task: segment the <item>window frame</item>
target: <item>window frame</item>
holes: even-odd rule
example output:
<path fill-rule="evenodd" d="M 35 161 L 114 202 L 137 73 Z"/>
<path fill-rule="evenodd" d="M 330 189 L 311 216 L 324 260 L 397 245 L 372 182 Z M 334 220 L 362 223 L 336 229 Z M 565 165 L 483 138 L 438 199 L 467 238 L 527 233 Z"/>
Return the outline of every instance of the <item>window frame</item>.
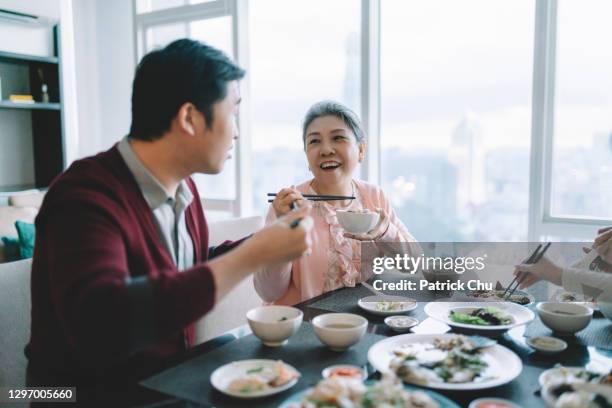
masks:
<path fill-rule="evenodd" d="M 612 223 L 612 219 L 583 216 L 552 216 L 552 181 L 554 150 L 554 128 L 556 69 L 556 42 L 558 37 L 557 22 L 558 0 L 536 0 L 536 13 L 534 47 L 533 94 L 531 150 L 530 169 L 530 179 L 528 239 L 533 242 L 549 236 L 561 238 L 592 240 L 599 229 Z"/>
<path fill-rule="evenodd" d="M 134 0 L 134 37 L 136 65 L 147 49 L 147 30 L 153 27 L 176 23 L 184 23 L 187 27 L 187 35 L 190 36 L 189 27 L 190 22 L 231 16 L 232 25 L 231 29 L 234 55 L 232 56 L 239 65 L 248 70 L 247 33 L 246 19 L 248 12 L 247 0 L 218 0 L 197 4 L 187 4 L 180 6 L 142 13 L 137 13 L 137 0 Z M 235 217 L 242 216 L 249 213 L 249 191 L 250 181 L 248 171 L 249 150 L 250 144 L 248 138 L 242 137 L 236 144 L 235 177 L 236 195 L 235 199 L 215 199 L 207 198 L 202 202 L 206 210 L 231 213 Z M 242 100 L 238 120 L 238 126 L 242 134 L 248 134 L 248 102 L 248 92 L 249 84 L 248 77 L 241 81 Z"/>

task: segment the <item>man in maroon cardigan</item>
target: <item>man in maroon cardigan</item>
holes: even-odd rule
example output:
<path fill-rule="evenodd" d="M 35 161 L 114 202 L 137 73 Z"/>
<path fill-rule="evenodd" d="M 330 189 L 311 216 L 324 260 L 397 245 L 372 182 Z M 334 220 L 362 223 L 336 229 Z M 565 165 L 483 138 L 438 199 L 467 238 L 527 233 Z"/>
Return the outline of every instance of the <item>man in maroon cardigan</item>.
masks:
<path fill-rule="evenodd" d="M 132 384 L 161 369 L 170 357 L 193 345 L 195 321 L 204 315 L 241 280 L 261 267 L 289 261 L 302 255 L 308 248 L 308 209 L 303 209 L 244 240 L 209 248 L 207 225 L 196 187 L 189 177 L 194 173 L 216 174 L 221 171 L 237 134 L 235 118 L 240 100 L 237 82 L 245 73 L 218 50 L 192 40 L 179 40 L 144 57 L 136 70 L 132 98 L 132 123 L 129 135 L 108 151 L 74 162 L 50 187 L 36 220 L 37 236 L 32 269 L 32 321 L 31 340 L 26 349 L 28 360 L 28 384 L 32 386 L 77 386 L 77 399 L 81 390 L 107 390 Z M 299 218 L 305 219 L 294 229 Z"/>

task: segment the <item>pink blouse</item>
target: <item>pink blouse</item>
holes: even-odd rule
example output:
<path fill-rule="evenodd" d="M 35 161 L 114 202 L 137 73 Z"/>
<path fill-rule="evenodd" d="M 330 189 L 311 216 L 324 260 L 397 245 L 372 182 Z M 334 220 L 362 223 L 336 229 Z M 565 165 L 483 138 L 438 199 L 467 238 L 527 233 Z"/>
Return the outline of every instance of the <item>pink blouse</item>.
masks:
<path fill-rule="evenodd" d="M 343 237 L 344 231 L 337 219 L 334 206 L 322 201 L 313 203 L 312 213 L 314 224 L 311 233 L 312 253 L 287 264 L 261 270 L 254 275 L 254 286 L 261 298 L 267 303 L 291 305 L 344 286 L 351 287 L 370 277 L 361 275 L 361 260 L 360 241 Z M 390 221 L 389 228 L 379 241 L 416 242 L 404 225 L 398 218 L 380 188 L 360 180 L 353 180 L 356 199 L 352 200 L 350 205 L 342 208 L 350 210 L 363 209 L 374 211 L 380 207 L 389 215 Z M 311 180 L 296 187 L 302 193 L 315 194 L 311 187 Z M 266 225 L 277 220 L 274 210 L 271 205 L 266 218 Z"/>

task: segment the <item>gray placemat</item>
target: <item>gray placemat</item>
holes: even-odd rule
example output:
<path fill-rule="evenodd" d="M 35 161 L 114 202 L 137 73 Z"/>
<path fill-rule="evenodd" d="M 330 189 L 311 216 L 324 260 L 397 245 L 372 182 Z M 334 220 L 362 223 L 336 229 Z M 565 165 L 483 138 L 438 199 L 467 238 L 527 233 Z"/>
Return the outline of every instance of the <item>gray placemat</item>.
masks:
<path fill-rule="evenodd" d="M 241 406 L 258 407 L 278 407 L 280 403 L 294 393 L 312 386 L 321 380 L 321 370 L 329 365 L 347 363 L 361 366 L 367 364 L 367 352 L 371 345 L 386 337 L 368 333 L 354 346 L 343 352 L 333 352 L 317 339 L 310 323 L 303 323 L 298 332 L 290 339 L 288 344 L 282 347 L 272 348 L 264 346 L 254 335 L 249 335 L 172 368 L 143 381 L 141 385 L 163 393 L 200 404 L 218 407 L 237 407 Z M 301 373 L 301 378 L 293 388 L 275 396 L 254 400 L 240 400 L 223 395 L 212 387 L 209 379 L 214 369 L 233 361 L 253 358 L 281 360 L 296 367 Z"/>
<path fill-rule="evenodd" d="M 607 350 L 612 350 L 612 322 L 604 317 L 595 317 L 586 328 L 572 336 L 566 336 L 562 337 L 566 342 L 587 346 L 591 346 L 601 348 Z M 535 320 L 527 326 L 525 333 L 525 337 L 544 336 L 548 336 L 553 335 L 559 337 L 555 334 L 552 334 L 552 331 L 542 323 L 537 315 Z"/>

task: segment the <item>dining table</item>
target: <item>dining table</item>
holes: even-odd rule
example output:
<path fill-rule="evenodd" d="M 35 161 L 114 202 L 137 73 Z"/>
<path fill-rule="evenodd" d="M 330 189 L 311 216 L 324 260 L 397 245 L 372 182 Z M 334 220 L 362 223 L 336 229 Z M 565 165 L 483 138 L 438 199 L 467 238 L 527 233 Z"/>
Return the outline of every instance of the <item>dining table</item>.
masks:
<path fill-rule="evenodd" d="M 153 408 L 222 407 L 248 407 L 252 408 L 277 407 L 294 394 L 314 386 L 320 378 L 320 368 L 338 363 L 359 365 L 366 369 L 370 379 L 381 378 L 367 361 L 367 351 L 371 345 L 390 336 L 399 335 L 384 324 L 384 317 L 373 315 L 358 307 L 356 300 L 371 294 L 363 285 L 345 287 L 325 293 L 293 306 L 303 311 L 304 321 L 300 330 L 289 341 L 288 345 L 273 348 L 264 346 L 252 333 L 245 320 L 245 324 L 185 352 L 176 358 L 172 367 L 141 382 L 139 386 L 156 396 L 153 402 L 139 407 Z M 526 326 L 515 327 L 496 339 L 498 343 L 514 352 L 522 362 L 522 370 L 519 376 L 506 384 L 487 389 L 459 391 L 433 390 L 451 400 L 461 407 L 468 407 L 471 401 L 485 397 L 503 398 L 512 401 L 519 406 L 533 408 L 546 406 L 540 392 L 539 375 L 558 364 L 575 367 L 596 366 L 610 371 L 612 366 L 612 322 L 597 312 L 584 335 L 577 335 L 563 338 L 568 344 L 567 349 L 554 355 L 544 355 L 529 347 L 526 342 L 527 336 L 552 334 L 540 321 L 532 304 L 535 320 Z M 212 371 L 225 363 L 248 358 L 263 358 L 280 359 L 292 365 L 302 372 L 302 377 L 295 386 L 275 396 L 245 400 L 229 397 L 212 388 L 209 377 Z M 318 315 L 332 312 L 358 313 L 369 320 L 366 334 L 359 343 L 344 352 L 334 352 L 316 340 L 309 322 Z M 417 317 L 421 323 L 411 329 L 410 333 L 433 334 L 453 333 L 453 328 L 426 315 L 423 309 L 427 302 L 417 298 L 418 307 L 406 315 Z"/>

